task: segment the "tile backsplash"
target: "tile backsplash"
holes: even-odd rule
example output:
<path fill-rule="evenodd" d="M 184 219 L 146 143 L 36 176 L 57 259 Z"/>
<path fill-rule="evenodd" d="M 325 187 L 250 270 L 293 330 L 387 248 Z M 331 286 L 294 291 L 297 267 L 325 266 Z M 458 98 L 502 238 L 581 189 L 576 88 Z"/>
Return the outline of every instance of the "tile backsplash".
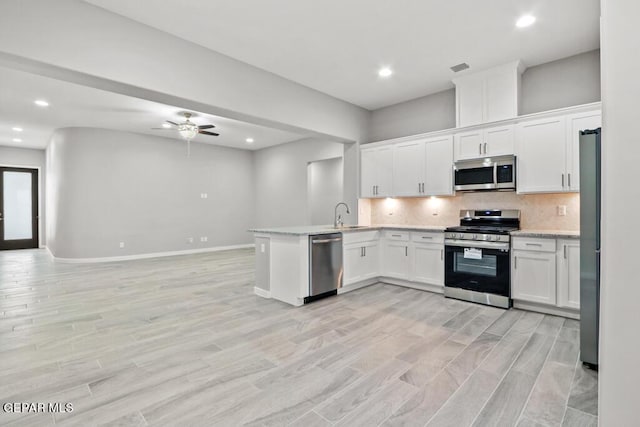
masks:
<path fill-rule="evenodd" d="M 474 193 L 463 193 L 450 197 L 359 199 L 359 220 L 361 224 L 386 224 L 450 226 L 459 224 L 459 211 L 463 209 L 519 209 L 521 213 L 521 228 L 534 230 L 579 230 L 579 211 L 580 201 L 578 193 L 519 195 L 514 192 L 478 192 Z M 566 216 L 558 215 L 560 206 L 566 206 Z"/>

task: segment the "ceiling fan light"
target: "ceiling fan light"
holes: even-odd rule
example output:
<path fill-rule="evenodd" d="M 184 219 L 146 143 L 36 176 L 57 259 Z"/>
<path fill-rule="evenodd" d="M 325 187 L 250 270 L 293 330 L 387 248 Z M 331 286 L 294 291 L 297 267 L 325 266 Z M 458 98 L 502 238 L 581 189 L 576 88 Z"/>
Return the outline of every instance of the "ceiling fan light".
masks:
<path fill-rule="evenodd" d="M 182 138 L 189 140 L 193 139 L 198 133 L 199 129 L 198 130 L 198 126 L 191 122 L 185 122 L 187 123 L 180 124 L 178 127 L 178 131 Z"/>

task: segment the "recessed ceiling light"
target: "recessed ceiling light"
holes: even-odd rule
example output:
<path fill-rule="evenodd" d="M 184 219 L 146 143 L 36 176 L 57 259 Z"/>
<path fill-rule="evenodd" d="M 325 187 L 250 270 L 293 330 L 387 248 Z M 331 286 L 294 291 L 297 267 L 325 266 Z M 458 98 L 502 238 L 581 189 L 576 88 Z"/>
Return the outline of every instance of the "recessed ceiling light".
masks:
<path fill-rule="evenodd" d="M 246 138 L 246 142 L 250 144 L 254 142 L 254 139 L 252 138 Z"/>
<path fill-rule="evenodd" d="M 12 130 L 18 132 L 22 132 L 23 130 L 22 128 L 18 127 L 13 127 Z"/>
<path fill-rule="evenodd" d="M 171 125 L 168 123 L 163 123 L 162 126 L 164 128 L 171 128 Z"/>
<path fill-rule="evenodd" d="M 13 139 L 12 141 L 17 143 L 22 142 L 22 139 L 17 138 L 13 138 Z"/>
<path fill-rule="evenodd" d="M 532 25 L 536 21 L 536 17 L 535 17 L 531 15 L 523 15 L 523 16 L 519 18 L 516 22 L 516 26 L 519 28 L 524 28 Z"/>
<path fill-rule="evenodd" d="M 42 107 L 48 107 L 49 105 L 49 103 L 47 101 L 43 100 L 37 100 L 33 102 L 35 103 L 35 104 Z"/>
<path fill-rule="evenodd" d="M 386 67 L 383 67 L 385 68 L 381 68 L 378 72 L 378 75 L 381 77 L 388 77 L 392 75 L 393 73 L 393 72 L 390 68 Z"/>

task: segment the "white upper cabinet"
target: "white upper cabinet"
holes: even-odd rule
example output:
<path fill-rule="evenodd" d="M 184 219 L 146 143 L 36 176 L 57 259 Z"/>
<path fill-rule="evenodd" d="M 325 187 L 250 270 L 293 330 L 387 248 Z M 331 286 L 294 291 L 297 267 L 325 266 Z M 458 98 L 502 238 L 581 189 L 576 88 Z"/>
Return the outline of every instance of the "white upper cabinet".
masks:
<path fill-rule="evenodd" d="M 386 197 L 392 195 L 393 165 L 393 150 L 391 146 L 385 146 L 374 148 L 361 150 L 361 197 L 369 198 L 378 197 Z"/>
<path fill-rule="evenodd" d="M 394 145 L 393 182 L 392 196 L 400 197 L 446 195 L 453 195 L 452 175 L 453 167 L 453 138 L 450 134 L 444 136 L 399 143 Z"/>
<path fill-rule="evenodd" d="M 448 135 L 442 137 L 429 139 L 425 143 L 425 162 L 426 166 L 425 179 L 422 187 L 423 195 L 432 196 L 453 195 L 453 135 Z"/>
<path fill-rule="evenodd" d="M 514 125 L 505 125 L 459 133 L 454 136 L 454 160 L 459 160 L 472 159 L 495 156 L 514 154 Z"/>
<path fill-rule="evenodd" d="M 456 87 L 456 127 L 463 127 L 518 117 L 520 84 L 520 77 L 524 68 L 519 60 L 511 63 L 476 73 L 462 76 L 452 81 Z"/>
<path fill-rule="evenodd" d="M 579 186 L 580 182 L 579 175 L 579 147 L 580 131 L 595 129 L 601 127 L 602 123 L 601 114 L 600 110 L 590 112 L 567 115 L 567 129 L 568 133 L 567 138 L 567 187 L 569 191 L 579 191 Z"/>
<path fill-rule="evenodd" d="M 417 140 L 394 145 L 393 182 L 393 189 L 392 194 L 395 196 L 418 196 L 422 195 L 422 186 L 425 180 L 425 145 L 424 140 Z"/>
<path fill-rule="evenodd" d="M 579 192 L 579 147 L 580 131 L 601 127 L 601 114 L 600 110 L 596 110 L 522 122 L 517 125 L 516 136 L 516 153 L 518 157 L 517 174 L 517 187 L 519 193 L 572 192 Z"/>
<path fill-rule="evenodd" d="M 519 123 L 516 131 L 517 147 L 517 189 L 519 193 L 563 192 L 567 183 L 566 170 L 566 116 L 561 116 Z"/>

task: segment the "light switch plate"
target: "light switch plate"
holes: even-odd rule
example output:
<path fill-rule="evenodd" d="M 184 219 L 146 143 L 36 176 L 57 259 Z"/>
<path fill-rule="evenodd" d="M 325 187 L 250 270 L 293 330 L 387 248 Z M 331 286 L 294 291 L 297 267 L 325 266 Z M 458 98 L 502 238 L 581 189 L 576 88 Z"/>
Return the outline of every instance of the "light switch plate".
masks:
<path fill-rule="evenodd" d="M 566 216 L 567 214 L 567 206 L 565 205 L 558 205 L 557 210 L 558 217 L 559 216 Z"/>

